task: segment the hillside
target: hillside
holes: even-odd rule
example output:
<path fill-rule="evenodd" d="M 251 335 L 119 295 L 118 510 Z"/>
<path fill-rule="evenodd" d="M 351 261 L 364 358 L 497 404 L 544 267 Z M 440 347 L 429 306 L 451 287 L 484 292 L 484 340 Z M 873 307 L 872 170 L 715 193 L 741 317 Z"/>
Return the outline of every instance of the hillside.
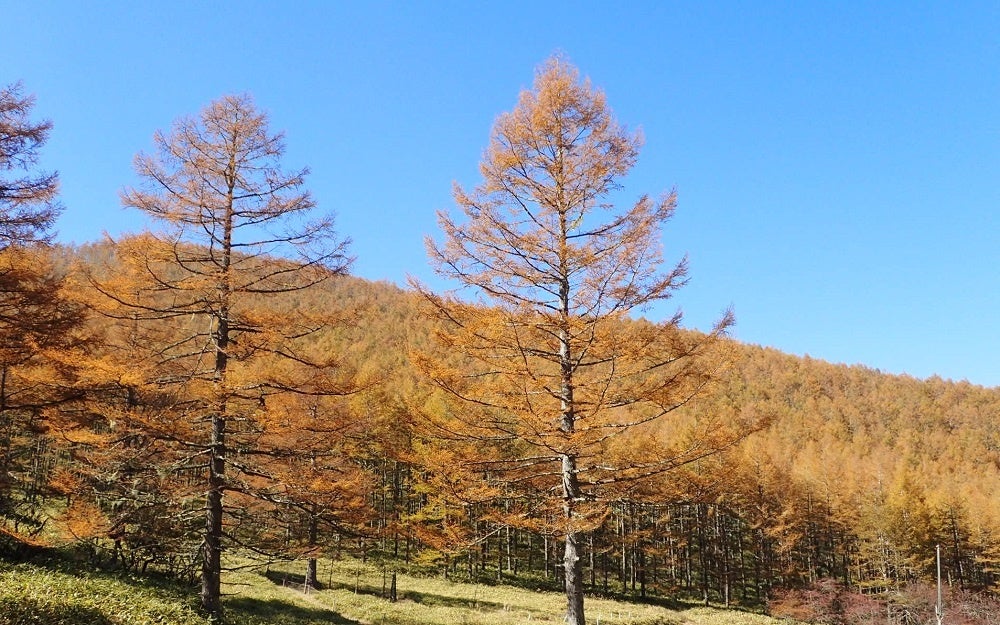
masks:
<path fill-rule="evenodd" d="M 729 342 L 717 353 L 726 365 L 701 395 L 654 427 L 636 428 L 627 443 L 678 448 L 733 421 L 761 419 L 770 423 L 737 446 L 604 494 L 609 507 L 582 547 L 587 595 L 634 600 L 683 597 L 723 606 L 763 610 L 784 592 L 834 580 L 852 590 L 882 596 L 932 576 L 935 546 L 941 545 L 944 577 L 955 589 L 995 590 L 1000 550 L 1000 390 L 934 379 L 922 380 L 791 356 L 770 349 Z M 410 570 L 455 581 L 505 582 L 554 591 L 562 584 L 559 538 L 546 518 L 522 514 L 536 504 L 487 487 L 474 492 L 452 480 L 460 471 L 421 425 L 421 415 L 446 408 L 410 362 L 413 352 L 435 350 L 434 322 L 424 315 L 414 294 L 387 283 L 340 277 L 313 293 L 261 299 L 254 313 L 264 319 L 271 309 L 289 318 L 322 312 L 340 320 L 338 328 L 310 334 L 300 353 L 327 355 L 332 367 L 363 382 L 352 392 L 329 403 L 252 397 L 246 403 L 261 414 L 257 431 L 246 425 L 240 434 L 260 447 L 239 452 L 243 458 L 265 458 L 227 493 L 226 536 L 232 546 L 288 557 L 324 556 L 354 557 L 400 575 Z M 134 576 L 157 571 L 188 579 L 197 571 L 203 469 L 183 437 L 200 435 L 195 425 L 179 431 L 190 398 L 163 392 L 163 376 L 176 376 L 178 360 L 156 360 L 193 318 L 183 314 L 155 324 L 128 317 L 111 321 L 56 299 L 49 307 L 88 318 L 49 346 L 6 366 L 0 502 L 5 531 L 38 542 L 75 545 L 96 560 Z M 77 249 L 55 248 L 51 273 L 70 275 L 65 302 L 91 302 L 81 267 L 114 275 L 110 248 L 102 244 Z M 302 414 L 324 416 L 302 426 Z"/>
<path fill-rule="evenodd" d="M 672 513 L 675 520 L 689 515 L 730 515 L 730 521 L 743 526 L 764 549 L 754 566 L 768 565 L 788 584 L 832 576 L 865 586 L 884 587 L 930 575 L 935 544 L 944 545 L 944 571 L 958 586 L 989 587 L 995 582 L 993 562 L 1000 556 L 1000 390 L 934 378 L 924 380 L 887 374 L 861 366 L 846 366 L 787 355 L 769 348 L 733 343 L 729 364 L 716 384 L 674 421 L 753 410 L 774 420 L 766 430 L 752 435 L 737 450 L 665 477 L 665 502 L 692 508 Z M 368 333 L 351 347 L 368 365 L 390 373 L 385 392 L 408 394 L 421 383 L 406 362 L 407 349 L 428 344 L 429 324 L 419 316 L 413 295 L 387 284 L 345 280 L 329 293 L 333 301 L 369 301 L 363 324 Z M 669 421 L 659 435 L 671 437 Z M 707 573 L 721 588 L 719 573 Z"/>

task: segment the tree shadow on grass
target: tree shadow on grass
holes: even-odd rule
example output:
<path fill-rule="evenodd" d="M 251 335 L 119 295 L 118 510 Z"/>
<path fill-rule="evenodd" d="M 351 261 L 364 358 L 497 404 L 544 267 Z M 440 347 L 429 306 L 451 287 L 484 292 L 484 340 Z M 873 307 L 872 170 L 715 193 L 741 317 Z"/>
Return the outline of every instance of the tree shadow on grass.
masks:
<path fill-rule="evenodd" d="M 224 607 L 230 619 L 235 616 L 251 616 L 276 625 L 305 625 L 317 623 L 336 625 L 360 625 L 359 621 L 351 620 L 331 610 L 319 608 L 309 608 L 296 605 L 292 603 L 276 599 L 261 599 L 241 597 L 226 600 Z"/>
<path fill-rule="evenodd" d="M 586 597 L 615 601 L 623 604 L 644 605 L 656 606 L 671 611 L 681 611 L 704 604 L 688 601 L 684 601 L 674 596 L 650 595 L 643 597 L 627 593 L 594 591 L 587 591 Z"/>
<path fill-rule="evenodd" d="M 279 570 L 268 570 L 260 573 L 274 584 L 280 586 L 293 588 L 297 590 L 304 591 L 305 587 L 305 575 Z M 324 590 L 328 585 L 319 582 L 313 590 Z"/>

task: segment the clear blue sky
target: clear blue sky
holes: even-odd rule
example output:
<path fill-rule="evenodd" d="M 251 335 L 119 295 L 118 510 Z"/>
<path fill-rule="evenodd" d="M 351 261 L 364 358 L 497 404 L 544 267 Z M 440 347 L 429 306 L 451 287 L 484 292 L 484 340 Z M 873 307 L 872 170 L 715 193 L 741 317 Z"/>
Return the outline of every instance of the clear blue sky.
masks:
<path fill-rule="evenodd" d="M 1000 3 L 990 2 L 637 2 L 44 2 L 2 3 L 0 83 L 22 82 L 37 98 L 36 115 L 55 122 L 42 166 L 60 171 L 65 212 L 58 225 L 60 241 L 85 242 L 143 227 L 138 216 L 118 207 L 118 190 L 135 182 L 130 163 L 136 151 L 151 149 L 151 134 L 224 94 L 249 91 L 271 116 L 272 129 L 287 132 L 287 167 L 310 166 L 309 186 L 322 206 L 337 212 L 339 230 L 354 240 L 357 276 L 403 283 L 407 274 L 431 281 L 421 237 L 436 234 L 435 210 L 451 207 L 450 184 L 476 185 L 478 162 L 495 116 L 511 108 L 541 61 L 560 49 L 605 92 L 620 121 L 643 132 L 647 140 L 636 169 L 624 182 L 626 199 L 677 187 L 680 206 L 664 237 L 668 258 L 689 254 L 693 281 L 676 299 L 691 327 L 706 328 L 730 304 L 737 314 L 736 338 L 793 353 L 900 373 L 1000 385 Z"/>

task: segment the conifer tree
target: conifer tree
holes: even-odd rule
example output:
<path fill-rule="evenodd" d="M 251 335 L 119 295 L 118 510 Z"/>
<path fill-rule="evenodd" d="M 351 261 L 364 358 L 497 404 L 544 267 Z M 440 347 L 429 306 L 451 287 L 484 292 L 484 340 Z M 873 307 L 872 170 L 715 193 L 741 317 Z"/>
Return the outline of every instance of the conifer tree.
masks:
<path fill-rule="evenodd" d="M 297 437 L 280 435 L 281 429 L 298 427 L 298 419 L 289 419 L 278 398 L 292 393 L 318 397 L 350 393 L 354 386 L 333 354 L 323 352 L 316 338 L 338 321 L 335 315 L 297 308 L 292 296 L 346 272 L 349 265 L 345 241 L 334 233 L 331 216 L 314 217 L 315 202 L 303 186 L 307 169 L 287 173 L 279 164 L 284 151 L 283 135 L 269 132 L 267 118 L 247 95 L 225 96 L 206 107 L 197 118 L 181 118 L 168 133 L 155 133 L 156 154 L 138 154 L 134 165 L 143 185 L 123 190 L 122 203 L 151 217 L 163 230 L 118 241 L 115 271 L 92 282 L 104 298 L 99 309 L 125 327 L 158 334 L 161 340 L 139 344 L 146 367 L 119 380 L 128 399 L 119 417 L 173 450 L 173 464 L 164 468 L 179 471 L 202 489 L 205 514 L 202 533 L 202 605 L 214 620 L 221 616 L 220 577 L 224 538 L 236 539 L 229 530 L 239 506 L 226 506 L 225 496 L 281 502 L 283 490 L 265 460 L 295 453 L 281 445 Z"/>
<path fill-rule="evenodd" d="M 23 95 L 20 82 L 0 89 L 0 172 L 18 172 L 11 176 L 0 177 L 0 249 L 12 244 L 22 245 L 34 241 L 47 241 L 51 235 L 49 230 L 59 212 L 59 207 L 55 199 L 58 191 L 58 174 L 54 172 L 39 172 L 33 171 L 38 159 L 38 150 L 46 141 L 52 126 L 50 121 L 32 122 L 29 118 L 35 97 Z"/>
<path fill-rule="evenodd" d="M 432 354 L 419 355 L 416 362 L 449 395 L 464 401 L 433 421 L 439 435 L 466 448 L 462 466 L 493 481 L 495 491 L 520 503 L 511 510 L 510 518 L 559 519 L 555 532 L 563 539 L 568 623 L 584 624 L 581 540 L 604 518 L 614 485 L 655 475 L 717 448 L 717 440 L 695 440 L 685 449 L 668 452 L 649 428 L 686 403 L 704 387 L 717 367 L 709 349 L 733 321 L 727 313 L 707 335 L 682 331 L 680 314 L 658 324 L 629 317 L 669 297 L 686 282 L 687 266 L 685 259 L 662 272 L 661 227 L 675 211 L 674 192 L 655 200 L 645 196 L 623 211 L 610 202 L 620 180 L 635 163 L 641 139 L 616 123 L 601 91 L 591 87 L 565 59 L 555 56 L 538 69 L 533 89 L 522 92 L 516 107 L 496 120 L 489 146 L 479 167 L 484 180 L 471 194 L 456 185 L 454 193 L 459 215 L 439 213 L 444 243 L 427 242 L 429 254 L 438 275 L 454 280 L 479 299 L 466 303 L 455 294 L 439 295 L 417 285 L 443 324 L 439 337 L 447 354 L 462 353 L 469 359 L 462 363 Z M 489 497 L 489 490 L 468 491 L 468 496 Z"/>
<path fill-rule="evenodd" d="M 66 299 L 62 272 L 56 270 L 52 261 L 53 250 L 47 247 L 52 225 L 60 209 L 57 199 L 58 173 L 38 171 L 39 149 L 46 143 L 52 122 L 30 120 L 35 97 L 24 95 L 20 82 L 0 88 L 0 515 L 18 531 L 26 525 L 40 528 L 41 499 L 51 459 L 46 412 L 78 395 L 72 388 L 72 353 L 85 341 L 79 332 L 84 316 L 81 308 Z"/>
<path fill-rule="evenodd" d="M 65 293 L 63 276 L 53 267 L 50 249 L 40 246 L 13 245 L 0 250 L 0 519 L 7 519 L 16 531 L 40 529 L 43 522 L 44 495 L 54 455 L 48 432 L 52 426 L 49 417 L 62 406 L 81 396 L 75 386 L 76 365 L 87 342 L 83 327 L 85 315 L 82 307 L 70 300 Z"/>

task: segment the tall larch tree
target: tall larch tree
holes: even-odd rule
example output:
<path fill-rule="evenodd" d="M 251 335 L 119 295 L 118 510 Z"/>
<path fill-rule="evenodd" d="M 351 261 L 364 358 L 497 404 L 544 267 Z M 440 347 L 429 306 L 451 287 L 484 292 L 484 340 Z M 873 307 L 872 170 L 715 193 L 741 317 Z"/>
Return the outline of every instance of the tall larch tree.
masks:
<path fill-rule="evenodd" d="M 353 383 L 333 355 L 316 350 L 317 338 L 335 322 L 334 316 L 295 307 L 294 296 L 348 270 L 347 241 L 336 234 L 330 216 L 315 216 L 315 201 L 303 187 L 306 170 L 287 172 L 279 164 L 284 151 L 284 135 L 270 133 L 267 118 L 247 95 L 225 96 L 206 107 L 197 117 L 179 119 L 168 133 L 155 133 L 156 154 L 138 154 L 134 163 L 143 185 L 122 191 L 122 203 L 151 217 L 163 230 L 118 241 L 114 272 L 92 282 L 105 297 L 101 312 L 129 327 L 157 326 L 163 340 L 154 346 L 140 346 L 149 364 L 143 370 L 119 378 L 129 397 L 116 418 L 175 448 L 175 469 L 183 470 L 188 481 L 199 475 L 205 503 L 201 569 L 203 607 L 213 619 L 221 618 L 220 581 L 224 537 L 232 539 L 224 520 L 241 506 L 224 504 L 227 494 L 279 503 L 285 490 L 267 467 L 275 457 L 296 453 L 278 444 L 297 437 L 280 435 L 280 428 L 294 426 L 294 421 L 277 417 L 268 408 L 288 404 L 277 399 L 283 395 L 333 396 L 351 392 Z M 155 393 L 158 399 L 144 406 L 143 393 Z M 170 410 L 168 419 L 157 413 Z"/>
<path fill-rule="evenodd" d="M 661 228 L 676 209 L 673 191 L 657 199 L 644 196 L 624 211 L 610 202 L 620 180 L 635 164 L 641 140 L 616 122 L 601 91 L 591 86 L 566 59 L 556 55 L 538 68 L 533 89 L 522 91 L 516 108 L 498 117 L 480 167 L 483 182 L 470 193 L 455 185 L 456 214 L 439 212 L 444 242 L 426 241 L 437 274 L 458 282 L 474 301 L 458 292 L 442 295 L 416 284 L 442 323 L 439 338 L 449 354 L 464 354 L 465 362 L 419 353 L 415 362 L 456 402 L 451 410 L 429 418 L 438 436 L 466 449 L 460 465 L 493 481 L 497 493 L 516 502 L 508 518 L 560 519 L 552 530 L 563 539 L 568 623 L 584 624 L 582 541 L 606 517 L 610 501 L 622 495 L 614 487 L 653 476 L 718 448 L 718 440 L 690 439 L 686 447 L 671 449 L 653 434 L 655 425 L 699 393 L 718 366 L 711 349 L 733 321 L 727 312 L 708 334 L 683 331 L 680 314 L 658 323 L 633 318 L 650 305 L 670 298 L 687 280 L 686 258 L 662 271 Z"/>
<path fill-rule="evenodd" d="M 63 275 L 54 268 L 50 249 L 51 227 L 61 208 L 58 202 L 58 173 L 38 170 L 39 153 L 48 138 L 52 122 L 31 120 L 35 97 L 24 94 L 20 82 L 0 88 L 0 532 L 6 519 L 16 531 L 27 525 L 39 530 L 42 522 L 40 493 L 47 482 L 43 469 L 49 461 L 46 413 L 76 396 L 72 386 L 71 352 L 83 343 L 79 331 L 84 317 L 81 309 L 65 299 Z"/>

